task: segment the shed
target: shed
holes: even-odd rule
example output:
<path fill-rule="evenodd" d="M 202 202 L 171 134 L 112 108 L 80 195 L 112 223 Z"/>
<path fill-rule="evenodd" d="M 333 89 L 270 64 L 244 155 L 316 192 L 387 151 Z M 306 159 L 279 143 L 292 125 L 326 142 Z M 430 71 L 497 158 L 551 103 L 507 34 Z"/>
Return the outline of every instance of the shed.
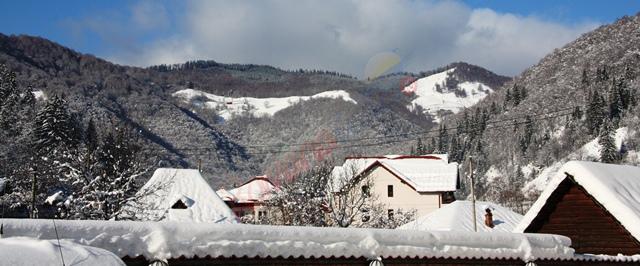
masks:
<path fill-rule="evenodd" d="M 631 255 L 640 253 L 640 167 L 590 162 L 573 161 L 564 165 L 554 178 L 550 182 L 539 198 L 516 228 L 514 232 L 561 234 L 570 237 L 572 241 L 572 246 L 578 253 L 601 254 L 615 255 L 620 254 Z"/>

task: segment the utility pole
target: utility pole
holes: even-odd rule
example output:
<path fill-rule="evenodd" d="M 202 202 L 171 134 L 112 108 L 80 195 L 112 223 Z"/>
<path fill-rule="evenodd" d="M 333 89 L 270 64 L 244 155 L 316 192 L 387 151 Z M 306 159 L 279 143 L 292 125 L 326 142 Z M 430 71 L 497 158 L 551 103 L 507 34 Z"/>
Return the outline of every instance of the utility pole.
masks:
<path fill-rule="evenodd" d="M 32 219 L 36 219 L 37 218 L 36 201 L 36 193 L 37 175 L 37 171 L 35 167 L 33 169 L 32 188 L 32 192 L 31 211 L 31 217 Z"/>
<path fill-rule="evenodd" d="M 471 187 L 472 210 L 473 220 L 474 232 L 477 232 L 476 203 L 474 187 L 475 187 L 474 181 L 473 166 L 473 157 L 469 156 L 469 172 Z"/>

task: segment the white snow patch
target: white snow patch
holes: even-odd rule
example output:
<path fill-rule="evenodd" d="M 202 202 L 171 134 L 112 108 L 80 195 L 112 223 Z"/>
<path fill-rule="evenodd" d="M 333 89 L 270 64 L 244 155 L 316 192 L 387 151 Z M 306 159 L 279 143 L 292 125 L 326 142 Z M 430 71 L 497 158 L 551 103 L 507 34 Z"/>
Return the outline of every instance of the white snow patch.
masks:
<path fill-rule="evenodd" d="M 401 226 L 397 229 L 412 230 L 435 231 L 459 231 L 474 232 L 473 219 L 473 210 L 471 201 L 457 200 L 438 209 L 411 222 Z M 481 201 L 476 201 L 476 224 L 479 232 L 511 232 L 520 221 L 523 216 L 514 212 L 509 209 L 494 203 Z M 489 227 L 484 224 L 486 209 L 491 209 L 495 226 L 493 228 Z"/>
<path fill-rule="evenodd" d="M 23 237 L 0 238 L 0 264 L 16 266 L 25 265 L 62 265 L 62 261 L 60 255 L 60 248 L 64 258 L 65 265 L 91 266 L 96 265 L 103 265 L 107 266 L 114 265 L 125 265 L 123 261 L 114 254 L 106 250 L 99 248 L 79 245 L 67 240 L 61 240 L 59 246 L 57 240 L 41 240 Z"/>
<path fill-rule="evenodd" d="M 491 182 L 493 182 L 499 178 L 501 178 L 505 175 L 503 173 L 494 166 L 491 166 L 487 172 L 485 173 L 486 181 L 490 183 Z"/>
<path fill-rule="evenodd" d="M 456 113 L 467 107 L 472 106 L 488 95 L 493 92 L 493 89 L 486 85 L 478 82 L 463 82 L 458 84 L 458 88 L 464 91 L 467 96 L 459 96 L 452 92 L 448 92 L 444 86 L 446 79 L 454 73 L 455 67 L 448 70 L 418 79 L 404 88 L 402 91 L 408 93 L 413 92 L 417 96 L 410 104 L 407 108 L 412 111 L 418 106 L 424 108 L 424 113 L 433 116 L 437 123 L 440 119 L 437 114 L 439 110 L 447 110 Z M 445 91 L 439 93 L 436 89 L 437 85 L 445 89 Z"/>
<path fill-rule="evenodd" d="M 31 92 L 33 93 L 33 94 L 36 100 L 38 100 L 42 101 L 47 99 L 47 98 L 43 91 L 41 90 L 36 90 Z"/>
<path fill-rule="evenodd" d="M 568 259 L 574 257 L 574 251 L 570 246 L 571 240 L 565 236 L 541 234 L 523 234 L 496 232 L 435 232 L 407 230 L 350 228 L 332 228 L 199 223 L 155 222 L 61 220 L 56 222 L 58 232 L 66 239 L 82 244 L 106 249 L 121 257 L 132 257 L 143 256 L 149 260 L 177 258 L 183 256 L 187 258 L 198 257 L 237 257 L 260 258 L 270 257 L 317 258 L 345 257 L 366 258 L 388 257 L 453 258 L 510 258 L 528 261 L 542 258 L 553 259 Z M 5 230 L 8 236 L 28 236 L 44 239 L 55 239 L 54 229 L 50 220 L 6 219 Z"/>
<path fill-rule="evenodd" d="M 249 114 L 258 117 L 272 116 L 279 111 L 289 107 L 299 102 L 314 99 L 326 98 L 331 99 L 341 99 L 345 101 L 357 104 L 355 100 L 351 98 L 349 93 L 343 90 L 326 91 L 310 96 L 295 96 L 275 98 L 263 98 L 243 97 L 235 98 L 220 96 L 192 89 L 184 89 L 171 94 L 175 97 L 182 98 L 185 102 L 193 104 L 200 107 L 205 107 L 217 110 L 219 116 L 226 120 L 230 119 L 235 115 Z"/>
<path fill-rule="evenodd" d="M 50 204 L 48 205 L 52 205 L 57 201 L 59 201 L 63 199 L 62 195 L 63 193 L 62 191 L 58 191 L 53 194 L 49 196 L 45 199 L 45 203 Z"/>
<path fill-rule="evenodd" d="M 618 165 L 580 161 L 572 161 L 563 165 L 522 220 L 520 224 L 516 227 L 515 232 L 522 232 L 526 229 L 546 203 L 548 199 L 562 181 L 567 178 L 567 174 L 573 176 L 574 180 L 586 190 L 597 201 L 623 225 L 636 239 L 640 239 L 640 167 L 624 165 Z"/>

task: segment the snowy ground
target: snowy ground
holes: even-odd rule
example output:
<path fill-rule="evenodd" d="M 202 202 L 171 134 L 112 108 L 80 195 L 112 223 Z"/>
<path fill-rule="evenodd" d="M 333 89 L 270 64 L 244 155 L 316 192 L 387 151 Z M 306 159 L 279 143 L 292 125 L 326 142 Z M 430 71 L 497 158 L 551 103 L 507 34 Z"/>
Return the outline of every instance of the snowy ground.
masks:
<path fill-rule="evenodd" d="M 23 237 L 12 237 L 8 238 L 0 238 L 0 265 L 9 265 L 13 266 L 28 265 L 62 265 L 63 260 L 65 265 L 90 266 L 96 265 L 115 266 L 125 265 L 121 259 L 114 254 L 106 250 L 94 247 L 79 245 L 67 240 L 61 240 L 59 246 L 57 240 L 40 240 Z"/>
<path fill-rule="evenodd" d="M 440 121 L 436 114 L 440 110 L 447 110 L 456 113 L 465 108 L 473 105 L 494 91 L 490 87 L 478 82 L 462 82 L 458 84 L 458 88 L 464 90 L 466 97 L 456 95 L 454 92 L 439 92 L 435 89 L 437 84 L 444 88 L 445 81 L 449 76 L 453 75 L 455 68 L 418 79 L 413 83 L 404 88 L 402 92 L 413 92 L 417 96 L 407 108 L 414 110 L 416 106 L 420 106 L 425 109 L 425 114 L 429 114 L 436 118 L 436 121 Z"/>
<path fill-rule="evenodd" d="M 173 93 L 173 96 L 183 99 L 185 102 L 193 104 L 196 106 L 210 108 L 216 110 L 220 116 L 226 120 L 230 119 L 235 115 L 249 114 L 257 117 L 272 116 L 279 111 L 289 107 L 301 101 L 306 101 L 312 99 L 326 98 L 331 99 L 341 99 L 345 101 L 357 104 L 355 100 L 351 98 L 349 93 L 343 90 L 327 91 L 310 96 L 295 96 L 276 98 L 262 98 L 244 97 L 234 98 L 221 96 L 192 89 L 185 89 Z"/>
<path fill-rule="evenodd" d="M 440 231 L 459 231 L 474 232 L 473 217 L 473 205 L 471 201 L 457 200 L 438 209 L 411 222 L 399 227 L 398 229 L 427 231 L 431 230 Z M 512 232 L 514 228 L 522 219 L 521 215 L 497 204 L 481 201 L 476 201 L 476 227 L 479 232 Z M 484 224 L 485 214 L 487 208 L 491 210 L 493 215 L 494 227 L 489 227 Z"/>

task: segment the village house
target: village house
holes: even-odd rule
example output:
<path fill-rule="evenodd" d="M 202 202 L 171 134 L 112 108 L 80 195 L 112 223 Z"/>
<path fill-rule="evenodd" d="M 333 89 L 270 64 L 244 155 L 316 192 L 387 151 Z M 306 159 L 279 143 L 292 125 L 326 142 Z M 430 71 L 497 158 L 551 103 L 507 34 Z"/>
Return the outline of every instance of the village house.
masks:
<path fill-rule="evenodd" d="M 385 206 L 390 217 L 399 210 L 408 211 L 415 211 L 417 216 L 425 215 L 455 200 L 454 193 L 459 187 L 458 163 L 449 163 L 446 153 L 436 155 L 409 156 L 399 155 L 391 155 L 375 157 L 347 157 L 342 165 L 334 167 L 332 171 L 333 183 L 346 183 L 341 181 L 354 179 L 361 183 L 353 188 L 361 190 L 365 194 L 373 196 L 377 201 Z M 332 188 L 336 193 L 341 188 L 336 185 Z M 362 183 L 361 179 L 369 182 Z"/>
<path fill-rule="evenodd" d="M 154 173 L 147 183 L 140 190 L 136 196 L 136 200 L 126 207 L 128 209 L 127 213 L 135 220 L 158 221 L 177 221 L 223 223 L 236 223 L 236 217 L 229 207 L 218 196 L 209 185 L 198 170 L 192 169 L 159 168 Z"/>
<path fill-rule="evenodd" d="M 603 254 L 615 255 L 620 254 L 629 255 L 640 254 L 640 167 L 573 161 L 564 165 L 557 175 L 553 178 L 518 226 L 514 232 L 559 234 L 570 237 L 572 241 L 572 246 L 578 253 Z"/>
<path fill-rule="evenodd" d="M 278 188 L 269 180 L 267 176 L 256 176 L 243 184 L 235 188 L 229 190 L 221 189 L 216 192 L 221 199 L 230 207 L 237 217 L 249 217 L 257 221 L 267 216 L 269 211 L 266 205 L 267 201 L 272 195 L 273 192 Z"/>
<path fill-rule="evenodd" d="M 457 200 L 421 217 L 397 228 L 405 230 L 440 231 L 495 232 L 511 232 L 518 224 L 522 220 L 522 215 L 514 212 L 509 209 L 494 203 L 482 201 L 476 201 L 475 206 L 475 212 L 476 220 L 473 219 L 473 202 L 464 200 Z"/>

